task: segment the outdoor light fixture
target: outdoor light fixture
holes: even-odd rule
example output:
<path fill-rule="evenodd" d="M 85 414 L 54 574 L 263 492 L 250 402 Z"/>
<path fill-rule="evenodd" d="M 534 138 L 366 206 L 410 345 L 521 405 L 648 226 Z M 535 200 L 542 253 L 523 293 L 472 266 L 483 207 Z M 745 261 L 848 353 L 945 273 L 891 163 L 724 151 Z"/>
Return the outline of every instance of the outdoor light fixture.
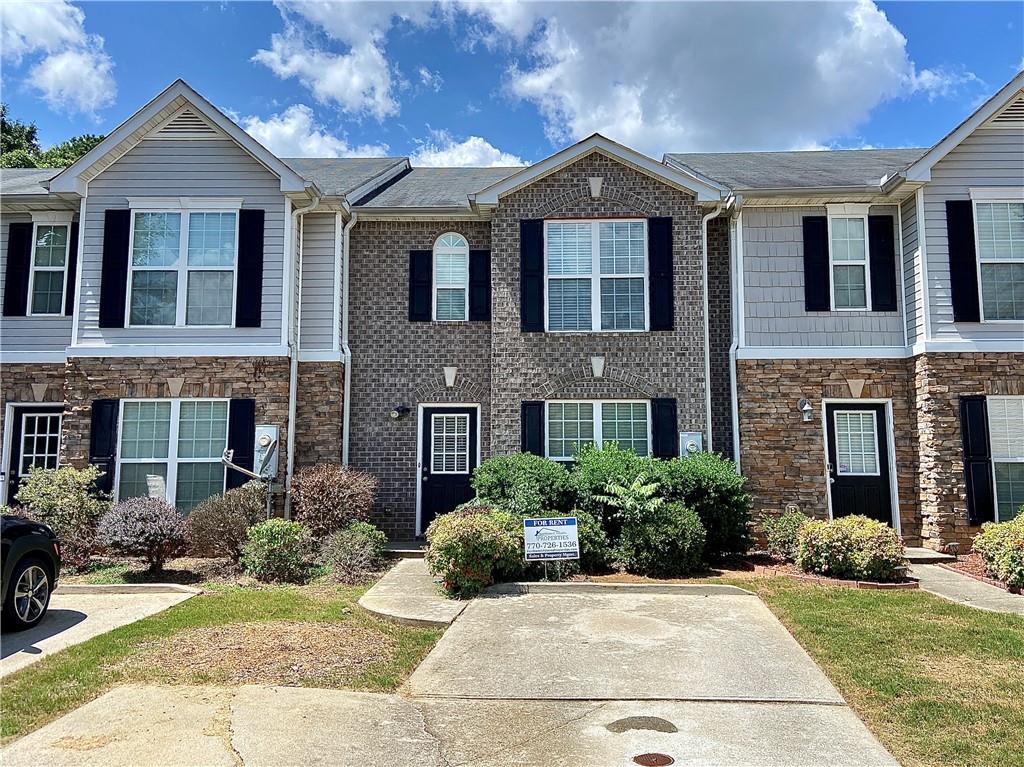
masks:
<path fill-rule="evenodd" d="M 808 399 L 804 398 L 798 402 L 798 407 L 802 414 L 802 418 L 804 422 L 811 422 L 813 415 L 813 410 L 811 402 Z"/>
<path fill-rule="evenodd" d="M 396 420 L 409 414 L 411 411 L 410 407 L 403 405 L 398 405 L 390 411 L 389 415 L 392 420 Z"/>

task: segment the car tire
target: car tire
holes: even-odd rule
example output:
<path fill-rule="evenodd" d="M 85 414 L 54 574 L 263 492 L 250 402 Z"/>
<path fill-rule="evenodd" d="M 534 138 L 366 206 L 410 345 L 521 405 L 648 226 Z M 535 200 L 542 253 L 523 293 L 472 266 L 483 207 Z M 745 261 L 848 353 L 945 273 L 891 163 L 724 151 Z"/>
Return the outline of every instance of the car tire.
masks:
<path fill-rule="evenodd" d="M 33 627 L 39 623 L 45 615 L 49 604 L 52 588 L 52 578 L 45 563 L 37 557 L 27 557 L 16 564 L 12 572 L 3 606 L 4 631 L 22 631 Z"/>

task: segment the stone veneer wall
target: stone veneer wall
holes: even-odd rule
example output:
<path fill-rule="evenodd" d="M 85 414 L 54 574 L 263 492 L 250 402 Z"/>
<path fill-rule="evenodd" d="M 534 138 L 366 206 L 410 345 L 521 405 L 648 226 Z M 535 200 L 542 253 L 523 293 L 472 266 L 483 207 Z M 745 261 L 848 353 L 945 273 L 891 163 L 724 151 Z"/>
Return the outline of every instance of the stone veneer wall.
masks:
<path fill-rule="evenodd" d="M 63 363 L 2 363 L 0 367 L 0 435 L 3 434 L 6 405 L 10 403 L 62 403 L 64 399 L 64 379 L 65 371 Z M 33 385 L 46 387 L 41 392 L 41 396 L 37 398 Z M 2 464 L 6 469 L 6 455 Z M 0 452 L 4 448 L 0 444 Z"/>
<path fill-rule="evenodd" d="M 732 341 L 731 291 L 730 272 L 730 229 L 728 216 L 724 214 L 708 221 L 709 348 L 711 375 L 713 450 L 733 459 L 732 402 L 732 391 L 729 361 L 729 351 Z"/>
<path fill-rule="evenodd" d="M 342 452 L 343 405 L 344 385 L 344 365 L 340 362 L 299 362 L 296 410 L 296 447 L 295 468 L 321 463 L 340 464 Z"/>
<path fill-rule="evenodd" d="M 437 237 L 452 230 L 465 236 L 472 250 L 491 248 L 490 224 L 485 221 L 359 221 L 350 234 L 350 344 L 352 355 L 350 465 L 374 474 L 379 480 L 377 509 L 374 521 L 393 538 L 410 538 L 415 534 L 417 481 L 417 404 L 452 402 L 480 404 L 481 454 L 485 459 L 490 454 L 491 322 L 409 322 L 408 317 L 409 250 L 431 250 Z M 445 387 L 442 367 L 458 367 L 455 387 Z M 393 407 L 401 405 L 411 407 L 411 414 L 395 421 L 388 416 Z"/>
<path fill-rule="evenodd" d="M 821 418 L 822 398 L 856 399 L 847 380 L 864 380 L 861 399 L 892 399 L 899 510 L 903 537 L 910 545 L 919 545 L 922 527 L 918 510 L 917 446 L 913 388 L 906 359 L 841 360 L 742 360 L 738 360 L 737 383 L 739 397 L 741 468 L 754 498 L 754 518 L 763 513 L 781 513 L 789 503 L 796 503 L 803 512 L 818 518 L 828 518 L 824 436 Z M 814 420 L 804 423 L 796 405 L 801 398 L 808 398 L 813 406 Z"/>
<path fill-rule="evenodd" d="M 675 397 L 678 402 L 678 427 L 686 431 L 707 431 L 704 392 L 702 264 L 700 214 L 693 195 L 675 189 L 599 153 L 593 153 L 501 199 L 492 218 L 492 366 L 495 383 L 491 390 L 492 431 L 491 450 L 498 455 L 520 450 L 521 401 L 569 397 L 628 398 Z M 552 218 L 645 217 L 673 216 L 675 330 L 650 333 L 522 333 L 520 329 L 519 228 L 520 219 Z M 590 358 L 597 355 L 606 357 L 604 378 L 592 378 Z M 600 198 L 591 198 L 589 177 L 603 178 Z"/>

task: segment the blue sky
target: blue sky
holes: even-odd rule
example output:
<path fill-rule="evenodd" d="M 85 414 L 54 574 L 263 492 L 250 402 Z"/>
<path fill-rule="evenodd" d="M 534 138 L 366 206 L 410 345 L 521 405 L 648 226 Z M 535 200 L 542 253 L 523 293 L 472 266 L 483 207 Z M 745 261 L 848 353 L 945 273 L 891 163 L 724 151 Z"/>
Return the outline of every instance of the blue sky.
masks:
<path fill-rule="evenodd" d="M 1018 3 L 694 3 L 524 3 L 447 0 L 443 3 L 218 3 L 52 2 L 1 4 L 3 97 L 14 116 L 36 122 L 44 146 L 82 132 L 108 132 L 178 76 L 183 78 L 280 155 L 410 155 L 420 164 L 506 164 L 532 162 L 596 130 L 658 158 L 662 152 L 931 145 L 1016 73 L 1024 62 L 1024 4 Z"/>

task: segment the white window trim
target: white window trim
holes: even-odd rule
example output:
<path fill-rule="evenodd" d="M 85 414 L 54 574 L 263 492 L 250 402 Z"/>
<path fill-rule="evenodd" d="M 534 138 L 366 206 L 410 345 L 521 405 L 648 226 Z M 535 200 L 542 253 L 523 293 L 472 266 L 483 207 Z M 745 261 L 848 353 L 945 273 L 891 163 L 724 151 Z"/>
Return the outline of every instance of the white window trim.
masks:
<path fill-rule="evenodd" d="M 18 466 L 11 467 L 12 448 L 15 416 L 15 408 L 43 408 L 60 406 L 60 403 L 52 402 L 22 402 L 10 401 L 4 404 L 4 415 L 2 435 L 0 439 L 0 446 L 3 450 L 0 454 L 0 506 L 6 502 L 10 479 L 16 474 Z M 62 465 L 58 456 L 58 468 Z M 60 426 L 63 430 L 63 419 Z"/>
<path fill-rule="evenodd" d="M 432 250 L 432 319 L 436 322 L 467 322 L 469 310 L 469 285 L 470 251 L 468 239 L 459 232 L 449 231 L 441 234 L 435 241 Z M 441 239 L 450 235 L 458 236 L 466 243 L 465 256 L 465 279 L 463 285 L 439 285 L 437 275 L 437 252 Z M 463 287 L 465 300 L 463 305 L 464 317 L 456 319 L 438 319 L 437 312 L 437 296 L 439 288 L 449 289 Z"/>
<path fill-rule="evenodd" d="M 460 412 L 453 413 L 433 413 L 431 416 L 430 435 L 431 439 L 430 446 L 430 455 L 427 457 L 430 462 L 430 475 L 457 475 L 466 476 L 472 473 L 470 457 L 471 457 L 470 448 L 471 435 L 470 426 L 470 417 L 468 413 Z M 443 470 L 439 471 L 433 468 L 433 460 L 435 452 L 434 447 L 434 440 L 436 435 L 435 428 L 436 420 L 444 418 L 465 418 L 466 422 L 466 436 L 467 440 L 466 453 L 466 471 L 460 471 L 456 470 L 448 471 Z"/>
<path fill-rule="evenodd" d="M 993 498 L 995 521 L 998 522 L 1002 521 L 999 516 L 999 508 L 998 489 L 995 472 L 996 463 L 1005 464 L 1011 464 L 1024 463 L 1024 457 L 1020 458 L 1003 459 L 998 461 L 992 456 L 991 463 L 991 475 Z M 986 402 L 999 399 L 1006 400 L 1019 400 L 1024 399 L 1023 395 L 986 395 Z M 989 448 L 991 456 L 991 425 L 987 422 L 986 427 L 989 431 Z M 986 414 L 986 422 L 989 418 Z"/>
<path fill-rule="evenodd" d="M 165 483 L 165 500 L 172 506 L 176 505 L 177 478 L 179 459 L 177 454 L 180 411 L 182 402 L 225 402 L 228 407 L 228 422 L 230 426 L 230 400 L 226 398 L 130 398 L 119 401 L 117 451 L 113 492 L 115 504 L 120 500 L 120 484 L 122 464 L 157 463 L 167 463 L 167 477 Z M 125 403 L 149 403 L 169 402 L 171 406 L 167 458 L 136 458 L 126 459 L 122 457 L 123 419 Z M 222 463 L 221 455 L 214 458 L 188 458 L 185 463 Z M 225 469 L 221 493 L 225 492 L 227 473 Z"/>
<path fill-rule="evenodd" d="M 872 311 L 871 298 L 870 253 L 867 206 L 842 205 L 836 206 L 828 206 L 827 229 L 829 260 L 830 305 L 833 312 L 859 312 Z M 847 219 L 862 219 L 864 226 L 864 260 L 847 260 L 839 262 L 834 260 L 832 231 L 833 227 L 833 220 L 838 218 Z M 865 307 L 837 307 L 835 297 L 835 274 L 834 269 L 837 264 L 848 266 L 863 265 L 865 276 Z"/>
<path fill-rule="evenodd" d="M 553 403 L 558 404 L 593 404 L 594 434 L 593 444 L 599 448 L 603 448 L 604 442 L 602 431 L 603 420 L 602 405 L 607 404 L 644 404 L 646 408 L 647 434 L 647 457 L 652 457 L 652 430 L 651 401 L 640 399 L 609 399 L 605 400 L 587 399 L 554 399 L 544 401 L 544 453 L 546 458 L 556 461 L 573 461 L 575 456 L 551 456 L 549 449 L 549 426 L 550 422 L 549 405 Z"/>
<path fill-rule="evenodd" d="M 70 213 L 45 216 L 34 214 L 33 219 L 30 260 L 30 276 L 28 288 L 27 307 L 26 315 L 31 317 L 48 318 L 64 317 L 66 311 L 68 270 L 70 257 L 71 230 L 72 222 Z M 35 263 L 36 249 L 38 238 L 38 230 L 40 226 L 64 226 L 67 230 L 63 268 L 55 267 L 37 267 Z M 61 306 L 59 312 L 51 313 L 33 312 L 35 276 L 37 272 L 60 272 L 62 276 Z"/>
<path fill-rule="evenodd" d="M 590 333 L 635 333 L 650 332 L 649 283 L 649 237 L 647 220 L 643 218 L 602 218 L 600 219 L 553 219 L 544 221 L 543 239 L 545 252 L 544 265 L 544 332 L 573 334 Z M 640 222 L 643 226 L 643 273 L 603 275 L 600 270 L 600 246 L 599 231 L 600 223 L 631 223 Z M 550 224 L 578 224 L 587 222 L 591 223 L 591 271 L 589 275 L 550 275 L 547 254 L 548 230 Z M 610 278 L 633 279 L 643 276 L 643 293 L 644 327 L 635 329 L 601 329 L 601 298 L 600 283 L 603 276 Z M 553 279 L 589 279 L 591 284 L 591 328 L 583 330 L 562 329 L 552 330 L 549 325 L 549 282 Z"/>
<path fill-rule="evenodd" d="M 836 475 L 846 477 L 880 477 L 882 457 L 879 452 L 878 426 L 875 411 L 871 410 L 837 409 L 833 411 L 833 431 L 836 441 Z M 876 472 L 839 472 L 839 451 L 838 442 L 839 436 L 838 415 L 843 414 L 855 414 L 859 416 L 865 413 L 870 413 L 874 426 L 873 430 L 874 440 L 874 451 L 876 466 Z"/>
<path fill-rule="evenodd" d="M 240 208 L 207 206 L 194 208 L 184 207 L 166 207 L 160 208 L 132 207 L 130 220 L 128 266 L 125 314 L 125 328 L 143 328 L 234 329 L 237 304 Z M 191 213 L 229 213 L 235 213 L 234 257 L 231 269 L 232 285 L 230 323 L 225 325 L 208 325 L 186 324 L 188 273 L 192 271 L 212 271 L 225 272 L 230 270 L 222 266 L 189 266 L 187 262 L 188 252 L 189 222 Z M 136 217 L 138 213 L 167 213 L 180 215 L 179 255 L 177 266 L 136 266 L 132 263 Z M 131 324 L 132 291 L 133 275 L 135 271 L 177 271 L 177 285 L 175 323 L 171 325 Z"/>
<path fill-rule="evenodd" d="M 63 422 L 63 412 L 23 412 L 21 415 L 21 443 L 18 447 L 19 455 L 18 462 L 18 466 L 12 469 L 12 473 L 20 479 L 26 476 L 21 471 L 25 456 L 24 443 L 26 432 L 27 419 L 31 417 L 33 418 L 44 417 L 54 417 L 58 418 L 57 425 L 58 451 L 56 463 L 56 467 L 60 467 L 60 439 L 62 434 Z M 39 454 L 32 453 L 34 457 Z"/>
<path fill-rule="evenodd" d="M 983 261 L 981 254 L 978 226 L 978 204 L 1019 204 L 1024 203 L 1024 190 L 1021 191 L 1021 195 L 1015 198 L 1012 194 L 1013 190 L 1001 189 L 983 190 L 971 189 L 974 247 L 975 247 L 980 321 L 987 324 L 1021 325 L 1024 319 L 986 319 L 984 312 L 984 300 L 981 269 Z M 984 264 L 1020 264 L 1024 263 L 1021 259 L 1003 258 L 984 259 Z"/>

